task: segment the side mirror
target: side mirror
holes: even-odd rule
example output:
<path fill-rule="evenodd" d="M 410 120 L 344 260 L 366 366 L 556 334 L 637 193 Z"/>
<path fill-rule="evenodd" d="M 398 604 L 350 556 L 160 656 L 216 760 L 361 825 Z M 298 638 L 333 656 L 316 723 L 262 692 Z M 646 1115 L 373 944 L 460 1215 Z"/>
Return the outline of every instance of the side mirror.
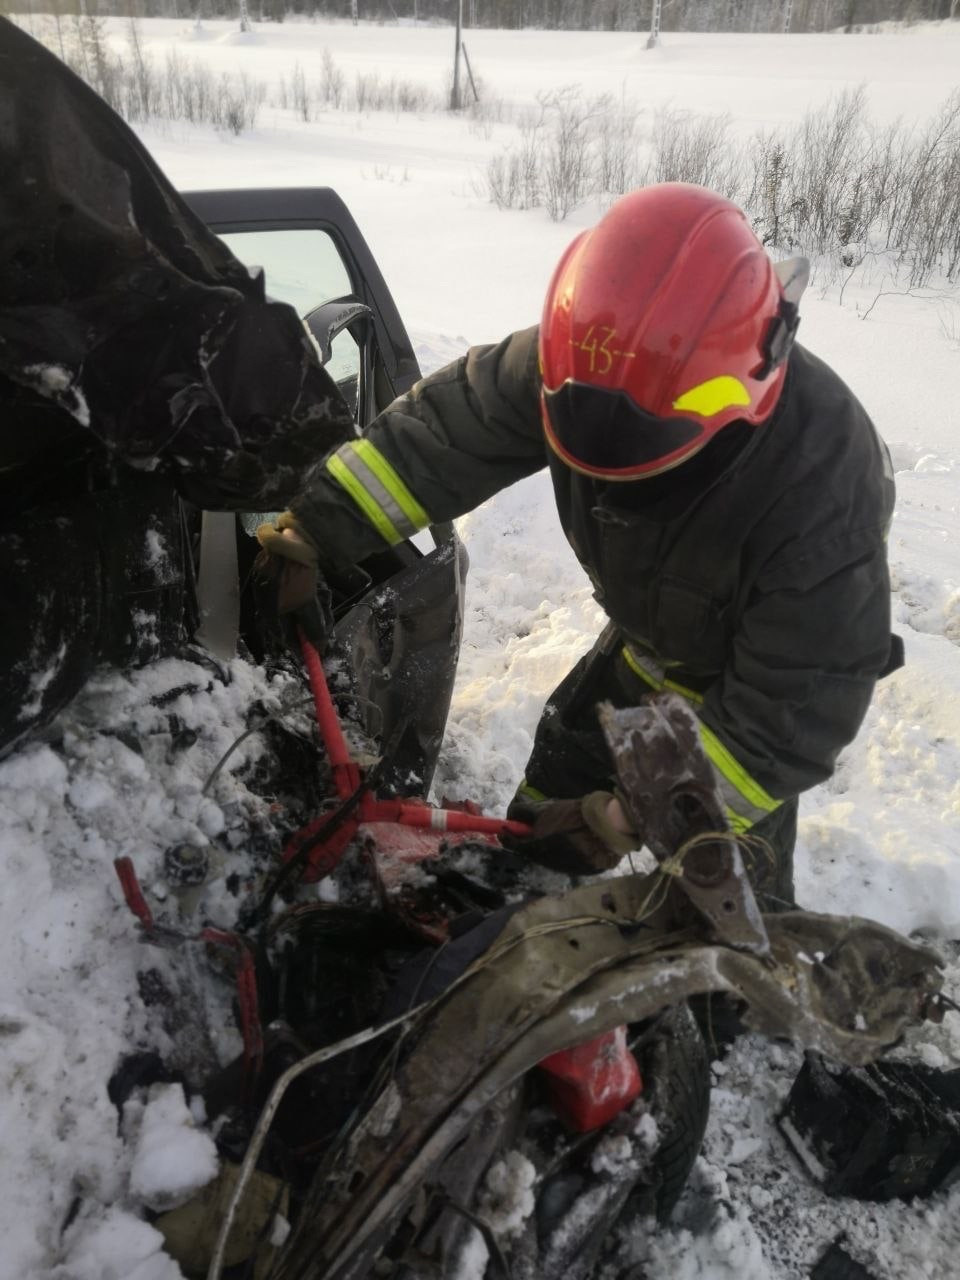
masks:
<path fill-rule="evenodd" d="M 304 321 L 318 344 L 322 363 L 328 363 L 332 355 L 332 344 L 337 335 L 356 320 L 372 318 L 373 312 L 364 302 L 335 300 L 320 305 L 306 315 Z"/>

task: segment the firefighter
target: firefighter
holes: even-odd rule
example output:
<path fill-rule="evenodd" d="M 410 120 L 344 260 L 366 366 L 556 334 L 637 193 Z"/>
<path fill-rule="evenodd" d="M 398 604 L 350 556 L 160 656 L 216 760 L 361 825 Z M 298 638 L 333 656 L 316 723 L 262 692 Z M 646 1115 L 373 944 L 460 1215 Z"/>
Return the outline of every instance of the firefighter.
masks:
<path fill-rule="evenodd" d="M 301 602 L 314 568 L 354 562 L 429 525 L 461 515 L 512 483 L 548 465 L 562 526 L 610 622 L 597 641 L 549 698 L 511 815 L 534 822 L 530 855 L 572 873 L 608 868 L 641 842 L 615 796 L 610 762 L 595 716 L 600 699 L 629 707 L 653 690 L 670 689 L 689 700 L 734 831 L 761 837 L 751 873 L 767 909 L 791 904 L 798 794 L 831 776 L 839 752 L 857 733 L 879 676 L 899 665 L 898 640 L 890 633 L 890 595 L 885 539 L 894 506 L 894 483 L 887 450 L 855 396 L 826 364 L 794 342 L 807 262 L 772 263 L 740 208 L 693 184 L 660 184 L 629 193 L 569 246 L 553 274 L 540 325 L 479 348 L 420 382 L 353 440 L 328 455 L 323 473 L 260 538 L 269 556 L 283 564 L 281 608 Z"/>

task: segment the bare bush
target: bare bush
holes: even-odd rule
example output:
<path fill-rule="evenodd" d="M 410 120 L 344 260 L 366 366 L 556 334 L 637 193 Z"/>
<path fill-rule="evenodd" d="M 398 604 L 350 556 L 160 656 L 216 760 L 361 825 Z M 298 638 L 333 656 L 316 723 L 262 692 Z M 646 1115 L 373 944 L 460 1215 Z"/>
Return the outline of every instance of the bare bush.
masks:
<path fill-rule="evenodd" d="M 747 167 L 751 175 L 751 184 L 745 191 L 742 202 L 752 215 L 754 229 L 764 244 L 784 250 L 793 250 L 802 244 L 803 205 L 795 191 L 793 171 L 795 158 L 784 139 L 776 134 L 761 133 L 754 136 L 750 144 Z"/>
<path fill-rule="evenodd" d="M 371 80 L 377 78 L 369 73 L 362 73 L 358 72 L 355 77 L 354 94 L 355 105 L 357 110 L 361 113 L 368 109 L 369 92 L 371 87 Z"/>
<path fill-rule="evenodd" d="M 424 111 L 429 109 L 431 105 L 431 95 L 428 90 L 409 81 L 396 81 L 394 104 L 394 111 L 415 113 Z"/>
<path fill-rule="evenodd" d="M 511 152 L 504 155 L 494 155 L 488 163 L 486 178 L 489 197 L 500 209 L 527 209 L 539 205 L 539 189 L 536 183 L 536 171 L 534 170 L 532 185 L 527 182 L 524 175 L 524 160 L 519 152 Z"/>
<path fill-rule="evenodd" d="M 865 186 L 862 159 L 869 151 L 869 142 L 864 125 L 864 90 L 862 86 L 851 92 L 844 92 L 828 106 L 805 117 L 795 141 L 794 198 L 803 210 L 808 246 L 818 253 L 864 238 Z"/>
<path fill-rule="evenodd" d="M 290 98 L 293 110 L 304 123 L 309 123 L 312 116 L 312 105 L 310 93 L 302 66 L 296 62 L 291 75 Z"/>
<path fill-rule="evenodd" d="M 541 97 L 538 121 L 521 124 L 521 147 L 512 147 L 489 161 L 485 173 L 487 196 L 501 208 L 524 208 L 542 204 L 552 218 L 563 218 L 582 198 L 615 195 L 647 182 L 682 181 L 703 185 L 733 199 L 747 211 L 761 240 L 774 251 L 805 252 L 828 266 L 828 276 L 883 253 L 909 288 L 923 288 L 938 272 L 951 281 L 960 280 L 960 90 L 955 91 L 928 125 L 909 131 L 901 123 L 879 130 L 867 119 L 863 89 L 842 94 L 826 106 L 808 114 L 796 129 L 758 133 L 743 144 L 733 139 L 726 117 L 705 118 L 674 110 L 658 111 L 647 137 L 641 129 L 642 114 L 634 103 L 603 98 L 585 103 L 570 89 Z"/>
<path fill-rule="evenodd" d="M 521 145 L 501 155 L 493 155 L 487 165 L 487 180 L 489 196 L 501 209 L 531 209 L 541 205 L 541 144 L 542 118 L 535 117 L 527 120 L 521 128 Z"/>
<path fill-rule="evenodd" d="M 357 73 L 354 89 L 354 105 L 358 111 L 390 111 L 396 113 L 407 112 L 416 113 L 441 109 L 439 98 L 429 90 L 413 83 L 392 78 L 388 81 L 382 79 L 377 73 Z"/>
<path fill-rule="evenodd" d="M 168 53 L 162 68 L 158 68 L 144 49 L 138 21 L 131 17 L 127 29 L 128 58 L 121 58 L 108 47 L 103 19 L 85 11 L 53 26 L 46 42 L 58 53 L 62 47 L 62 59 L 128 121 L 145 122 L 155 118 L 182 120 L 192 123 L 207 124 L 239 134 L 253 126 L 265 97 L 265 86 L 245 73 L 216 75 L 207 68 L 184 58 L 175 50 Z"/>
<path fill-rule="evenodd" d="M 514 109 L 502 98 L 493 97 L 486 89 L 482 81 L 478 77 L 476 81 L 480 97 L 468 104 L 466 114 L 471 123 L 488 136 L 492 126 L 513 120 L 515 114 Z"/>
<path fill-rule="evenodd" d="M 324 47 L 322 55 L 322 62 L 320 88 L 320 95 L 323 102 L 334 109 L 340 109 L 343 103 L 345 88 L 345 77 L 343 72 L 336 64 L 328 48 Z"/>
<path fill-rule="evenodd" d="M 728 144 L 728 119 L 697 117 L 678 112 L 658 112 L 649 140 L 642 136 L 640 111 L 634 103 L 606 95 L 585 103 L 573 87 L 539 97 L 540 114 L 532 126 L 528 119 L 520 128 L 535 137 L 537 143 L 509 149 L 504 155 L 492 158 L 487 167 L 488 195 L 500 207 L 526 207 L 541 202 L 552 219 L 560 220 L 588 196 L 616 196 L 645 182 L 674 180 L 699 183 L 734 198 L 742 186 L 743 156 Z"/>
<path fill-rule="evenodd" d="M 225 72 L 221 75 L 217 107 L 213 122 L 219 127 L 228 130 L 237 136 L 254 127 L 260 107 L 265 99 L 265 85 L 253 80 L 245 71 L 237 77 L 230 77 Z"/>
<path fill-rule="evenodd" d="M 912 140 L 899 174 L 901 193 L 897 206 L 897 217 L 890 229 L 891 245 L 899 250 L 908 263 L 911 285 L 922 285 L 939 267 L 950 280 L 960 279 L 960 93 L 959 89 L 953 93 L 921 136 Z"/>
<path fill-rule="evenodd" d="M 939 271 L 950 280 L 960 279 L 960 91 L 954 93 L 928 125 L 912 131 L 899 124 L 878 131 L 866 117 L 861 89 L 808 116 L 792 134 L 757 135 L 750 144 L 748 168 L 753 175 L 741 198 L 764 242 L 782 249 L 802 248 L 804 252 L 849 267 L 884 249 L 912 288 L 922 287 Z"/>
<path fill-rule="evenodd" d="M 651 156 L 648 180 L 657 182 L 674 181 L 688 182 L 707 187 L 729 197 L 734 196 L 739 188 L 739 166 L 734 162 L 729 139 L 729 119 L 725 117 L 702 117 L 668 108 L 658 111 L 655 117 L 651 141 Z"/>
<path fill-rule="evenodd" d="M 542 181 L 544 204 L 549 217 L 556 222 L 562 220 L 589 194 L 593 170 L 590 127 L 593 117 L 603 110 L 602 105 L 595 103 L 584 108 L 578 89 L 572 85 L 538 97 L 545 122 L 544 135 L 547 140 L 542 167 Z"/>
<path fill-rule="evenodd" d="M 616 105 L 609 99 L 598 119 L 595 132 L 595 175 L 599 192 L 614 195 L 623 194 L 642 182 L 641 145 L 639 133 L 639 115 L 634 106 L 625 100 Z"/>

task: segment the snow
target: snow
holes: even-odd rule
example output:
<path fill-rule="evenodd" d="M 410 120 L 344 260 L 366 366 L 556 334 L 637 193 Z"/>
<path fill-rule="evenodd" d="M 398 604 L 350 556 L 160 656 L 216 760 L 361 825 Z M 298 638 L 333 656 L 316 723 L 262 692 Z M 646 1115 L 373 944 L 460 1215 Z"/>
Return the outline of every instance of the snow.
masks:
<path fill-rule="evenodd" d="M 143 946 L 119 892 L 112 859 L 129 854 L 145 887 L 159 881 L 164 851 L 181 842 L 215 853 L 215 876 L 203 890 L 206 912 L 228 927 L 236 904 L 226 885 L 251 821 L 268 819 L 235 774 L 263 749 L 258 733 L 243 740 L 205 795 L 204 782 L 247 723 L 244 710 L 256 699 L 278 712 L 284 691 L 238 660 L 221 680 L 192 662 L 167 661 L 133 674 L 98 674 L 50 732 L 0 762 L 0 833 L 5 883 L 0 905 L 0 1280 L 175 1280 L 179 1273 L 141 1209 L 213 1176 L 210 1140 L 173 1085 L 130 1102 L 122 1133 L 105 1084 L 130 1047 L 163 1049 L 137 971 L 165 972 L 163 954 Z M 942 939 L 960 936 L 960 361 L 953 294 L 893 295 L 878 268 L 844 287 L 818 277 L 804 300 L 801 339 L 854 387 L 891 447 L 900 495 L 890 539 L 895 623 L 906 644 L 907 666 L 880 686 L 863 728 L 827 785 L 803 797 L 797 858 L 798 898 L 812 908 L 855 913 Z M 540 210 L 500 214 L 480 194 L 483 164 L 514 137 L 514 126 L 431 113 L 387 115 L 327 111 L 307 125 L 267 106 L 255 130 L 238 138 L 170 122 L 139 130 L 152 154 L 180 188 L 331 184 L 347 202 L 384 272 L 426 371 L 536 319 L 553 265 L 571 238 L 598 215 L 590 204 L 555 225 Z M 841 1230 L 852 1253 L 883 1280 L 917 1275 L 949 1280 L 960 1243 L 960 1190 L 910 1205 L 827 1201 L 806 1178 L 773 1121 L 800 1062 L 795 1051 L 747 1037 L 718 1069 L 705 1150 L 672 1228 L 624 1243 L 650 1280 L 799 1280 Z M 648 55 L 641 38 L 613 33 L 469 32 L 470 57 L 485 86 L 514 111 L 534 102 L 536 92 L 576 82 L 587 96 L 610 90 L 642 104 L 728 114 L 739 133 L 791 122 L 841 89 L 863 84 L 875 119 L 926 119 L 958 82 L 960 23 L 914 26 L 879 36 L 672 35 Z M 471 557 L 464 646 L 436 791 L 501 813 L 519 779 L 544 698 L 596 635 L 603 619 L 560 531 L 546 475 L 508 490 L 459 522 Z M 286 22 L 240 38 L 235 23 L 143 20 L 144 46 L 160 60 L 172 48 L 216 70 L 244 71 L 274 86 L 298 64 L 318 79 L 326 49 L 348 76 L 374 71 L 444 92 L 453 42 L 447 29 Z M 960 1018 L 950 1015 L 912 1040 L 912 1056 L 945 1069 L 960 1066 Z M 50 366 L 37 375 L 83 422 L 83 396 L 66 372 Z M 224 987 L 217 1052 L 224 1061 L 238 1049 Z M 487 1250 L 477 1235 L 461 1263 L 462 1277 L 482 1276 Z M 189 928 L 198 895 L 184 889 L 174 904 Z M 175 748 L 170 716 L 197 737 Z M 503 1209 L 525 1204 L 519 1176 Z M 37 671 L 32 688 L 38 697 L 54 672 Z M 165 554 L 155 535 L 144 550 L 151 561 Z M 109 25 L 122 48 L 124 22 Z"/>
<path fill-rule="evenodd" d="M 210 1135 L 196 1128 L 181 1084 L 152 1085 L 146 1104 L 142 1108 L 129 1179 L 129 1191 L 134 1198 L 152 1210 L 160 1211 L 177 1207 L 217 1175 L 218 1161 L 216 1146 Z"/>
<path fill-rule="evenodd" d="M 478 1199 L 478 1211 L 498 1237 L 508 1238 L 519 1233 L 536 1205 L 533 1190 L 537 1175 L 534 1165 L 518 1151 L 510 1151 L 504 1158 L 494 1163 L 488 1171 Z"/>
<path fill-rule="evenodd" d="M 59 365 L 36 364 L 24 367 L 24 373 L 31 376 L 38 392 L 56 401 L 75 417 L 82 426 L 89 427 L 90 423 L 89 409 L 82 391 L 75 383 L 69 370 Z"/>
<path fill-rule="evenodd" d="M 256 697 L 272 710 L 281 707 L 279 691 L 243 662 L 234 662 L 221 681 L 197 664 L 171 659 L 128 676 L 107 671 L 92 680 L 58 722 L 57 748 L 38 741 L 0 762 L 0 832 L 5 880 L 0 906 L 0 1113 L 4 1154 L 0 1172 L 0 1216 L 3 1234 L 0 1277 L 45 1276 L 62 1261 L 71 1280 L 136 1274 L 146 1280 L 179 1274 L 169 1259 L 153 1262 L 155 1232 L 130 1215 L 104 1214 L 111 1205 L 153 1196 L 171 1177 L 150 1170 L 167 1154 L 187 1172 L 210 1156 L 210 1137 L 188 1127 L 182 1104 L 147 1105 L 147 1116 L 170 1121 L 134 1150 L 118 1131 L 118 1115 L 105 1089 L 121 1057 L 135 1049 L 170 1049 L 149 1018 L 140 978 L 164 972 L 164 954 L 139 942 L 135 921 L 123 903 L 112 859 L 129 854 L 146 888 L 160 871 L 164 851 L 183 841 L 206 847 L 213 814 L 248 833 L 262 806 L 231 775 L 261 750 L 257 734 L 246 739 L 228 760 L 208 798 L 201 788 L 227 747 L 246 727 L 245 712 Z M 228 926 L 237 905 L 224 888 L 228 872 L 246 862 L 221 852 L 220 876 L 205 887 L 207 911 Z M 218 1048 L 224 1061 L 238 1050 L 230 1012 L 231 990 L 226 987 L 216 1024 L 224 1029 Z M 176 750 L 170 715 L 198 734 L 192 745 Z M 118 1270 L 98 1269 L 96 1261 L 115 1250 Z M 73 1229 L 60 1235 L 76 1198 L 79 1212 Z M 183 894 L 184 925 L 189 925 L 191 902 Z"/>
<path fill-rule="evenodd" d="M 66 1266 L 56 1266 L 50 1273 L 52 1280 L 182 1280 L 181 1270 L 162 1249 L 163 1238 L 158 1231 L 132 1214 L 117 1208 L 110 1208 L 96 1222 L 86 1222 L 65 1234 L 70 1243 L 70 1263 Z M 8 1275 L 38 1274 L 9 1270 Z M 8 1254 L 3 1262 L 10 1263 Z"/>

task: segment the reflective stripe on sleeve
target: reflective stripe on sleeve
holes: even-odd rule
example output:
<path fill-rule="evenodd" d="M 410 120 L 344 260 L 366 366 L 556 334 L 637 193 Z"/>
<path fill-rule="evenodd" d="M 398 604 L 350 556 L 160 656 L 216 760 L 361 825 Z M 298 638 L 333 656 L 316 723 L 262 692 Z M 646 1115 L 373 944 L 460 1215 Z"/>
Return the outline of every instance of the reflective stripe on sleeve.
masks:
<path fill-rule="evenodd" d="M 782 802 L 770 796 L 756 780 L 752 778 L 712 730 L 697 718 L 702 744 L 713 769 L 732 830 L 737 833 L 745 832 L 754 824 L 778 808 Z M 678 693 L 697 707 L 703 703 L 703 696 L 666 678 L 663 668 L 645 656 L 638 654 L 628 646 L 623 646 L 622 655 L 629 668 L 647 684 L 658 691 L 666 689 Z"/>
<path fill-rule="evenodd" d="M 385 457 L 369 440 L 355 440 L 345 444 L 327 459 L 326 466 L 331 475 L 351 497 L 367 519 L 390 545 L 395 545 L 430 524 L 430 518 Z"/>

